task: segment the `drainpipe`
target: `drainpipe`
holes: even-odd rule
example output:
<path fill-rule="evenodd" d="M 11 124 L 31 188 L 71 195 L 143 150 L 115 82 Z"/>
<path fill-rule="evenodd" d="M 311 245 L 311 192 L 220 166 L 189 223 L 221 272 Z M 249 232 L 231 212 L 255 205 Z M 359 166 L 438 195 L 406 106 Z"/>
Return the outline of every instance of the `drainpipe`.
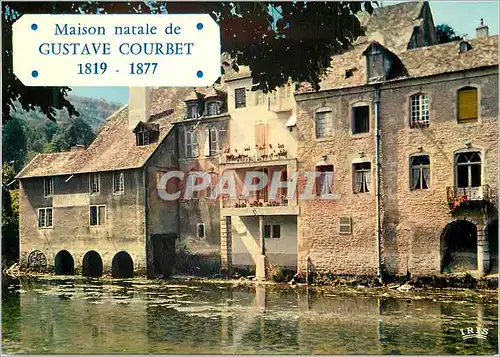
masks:
<path fill-rule="evenodd" d="M 376 177 L 375 175 L 376 183 L 376 240 L 377 262 L 377 274 L 380 279 L 382 277 L 381 254 L 381 219 L 380 206 L 381 208 L 380 199 L 380 153 L 381 149 L 380 134 L 380 88 L 377 84 L 375 87 L 375 118 L 376 140 Z"/>

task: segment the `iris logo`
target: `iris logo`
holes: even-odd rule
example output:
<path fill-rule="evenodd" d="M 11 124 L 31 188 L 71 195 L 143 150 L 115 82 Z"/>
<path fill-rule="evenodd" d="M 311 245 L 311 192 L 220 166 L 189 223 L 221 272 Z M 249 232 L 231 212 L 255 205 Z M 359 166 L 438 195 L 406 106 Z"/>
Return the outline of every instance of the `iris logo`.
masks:
<path fill-rule="evenodd" d="M 474 328 L 472 327 L 467 327 L 469 328 L 464 328 L 460 329 L 461 334 L 464 341 L 466 340 L 473 339 L 481 339 L 486 340 L 488 333 L 488 329 L 479 327 Z"/>

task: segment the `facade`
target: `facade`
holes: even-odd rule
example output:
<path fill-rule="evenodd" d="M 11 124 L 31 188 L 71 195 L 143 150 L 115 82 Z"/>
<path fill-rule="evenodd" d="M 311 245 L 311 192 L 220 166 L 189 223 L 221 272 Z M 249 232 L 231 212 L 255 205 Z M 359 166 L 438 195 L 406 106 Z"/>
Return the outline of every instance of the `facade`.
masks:
<path fill-rule="evenodd" d="M 88 148 L 74 147 L 70 152 L 38 155 L 17 176 L 20 183 L 20 237 L 22 265 L 30 268 L 47 267 L 64 274 L 131 276 L 135 274 L 162 276 L 170 274 L 175 261 L 193 255 L 208 259 L 221 271 L 250 270 L 263 277 L 276 266 L 303 272 L 370 275 L 387 273 L 423 275 L 459 271 L 474 271 L 481 275 L 498 271 L 497 179 L 498 175 L 498 36 L 488 36 L 488 28 L 481 23 L 475 39 L 438 44 L 430 7 L 427 2 L 410 2 L 376 9 L 373 15 L 357 14 L 366 33 L 346 53 L 332 58 L 332 66 L 315 92 L 308 83 L 288 84 L 268 94 L 252 90 L 252 79 L 246 67 L 235 73 L 228 64 L 220 83 L 212 88 L 130 88 L 130 103 L 109 118 L 96 139 Z M 287 189 L 280 187 L 274 199 L 268 182 L 261 190 L 244 197 L 241 190 L 249 173 L 264 173 L 285 183 L 296 172 L 317 172 L 320 179 L 314 183 L 316 198 L 305 200 L 289 197 Z M 172 182 L 163 187 L 162 174 L 177 169 L 191 179 L 190 172 L 208 172 L 212 185 L 184 200 L 185 185 Z M 210 199 L 217 182 L 228 173 L 234 173 L 238 197 Z M 158 189 L 181 190 L 180 200 L 163 200 Z M 320 192 L 340 194 L 337 200 L 320 199 Z M 305 181 L 298 179 L 298 193 L 305 189 Z"/>
<path fill-rule="evenodd" d="M 376 28 L 380 33 L 369 33 L 358 41 L 352 50 L 332 59 L 332 69 L 322 82 L 320 92 L 311 92 L 305 85 L 297 96 L 297 130 L 299 134 L 298 163 L 299 170 L 312 170 L 328 164 L 333 172 L 333 190 L 341 196 L 339 201 L 301 201 L 299 220 L 299 271 L 309 269 L 337 274 L 371 274 L 381 273 L 427 275 L 458 271 L 476 271 L 480 274 L 497 271 L 497 231 L 498 125 L 498 36 L 488 36 L 484 26 L 478 28 L 478 39 L 434 45 L 435 33 L 428 3 L 414 2 L 383 8 L 371 18 L 368 29 Z M 393 38 L 386 35 L 394 32 L 410 36 Z M 391 18 L 398 19 L 398 23 L 377 21 Z M 422 25 L 412 28 L 416 22 Z"/>
<path fill-rule="evenodd" d="M 290 173 L 296 171 L 297 163 L 297 141 L 295 128 L 295 103 L 292 82 L 268 94 L 252 90 L 252 81 L 248 69 L 243 68 L 237 73 L 231 73 L 226 76 L 225 82 L 228 93 L 228 109 L 230 116 L 228 145 L 221 154 L 221 175 L 228 171 L 234 172 L 238 199 L 221 199 L 221 254 L 223 269 L 240 269 L 254 271 L 263 265 L 285 267 L 296 269 L 297 255 L 297 225 L 298 205 L 296 200 L 288 200 L 285 190 L 281 190 L 274 195 L 270 195 L 268 182 L 264 188 L 245 197 L 242 188 L 245 179 L 250 172 L 264 172 L 268 177 L 279 176 L 280 181 L 286 181 Z M 267 256 L 267 264 L 262 260 Z M 265 274 L 262 269 L 258 275 Z"/>

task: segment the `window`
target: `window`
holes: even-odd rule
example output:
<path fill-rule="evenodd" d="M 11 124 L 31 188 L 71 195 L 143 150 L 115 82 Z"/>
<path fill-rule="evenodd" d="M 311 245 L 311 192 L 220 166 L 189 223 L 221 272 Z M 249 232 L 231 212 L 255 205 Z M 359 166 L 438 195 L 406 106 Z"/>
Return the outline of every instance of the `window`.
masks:
<path fill-rule="evenodd" d="M 53 226 L 53 212 L 52 208 L 39 208 L 38 211 L 38 227 L 41 228 L 52 228 Z"/>
<path fill-rule="evenodd" d="M 48 178 L 44 178 L 44 196 L 47 197 L 52 196 L 54 193 L 54 181 L 53 177 L 46 177 Z"/>
<path fill-rule="evenodd" d="M 209 132 L 209 154 L 210 156 L 217 155 L 218 151 L 218 133 L 216 129 L 210 129 Z"/>
<path fill-rule="evenodd" d="M 188 104 L 187 105 L 187 119 L 193 119 L 198 117 L 198 104 L 196 103 L 190 103 Z"/>
<path fill-rule="evenodd" d="M 91 173 L 89 176 L 90 193 L 99 193 L 100 191 L 100 178 L 99 173 Z"/>
<path fill-rule="evenodd" d="M 362 163 L 356 163 L 353 165 L 354 175 L 354 193 L 370 192 L 371 182 L 371 162 L 364 162 Z"/>
<path fill-rule="evenodd" d="M 198 156 L 198 151 L 197 142 L 196 131 L 194 130 L 187 130 L 186 133 L 186 157 L 194 157 Z"/>
<path fill-rule="evenodd" d="M 461 188 L 472 187 L 477 187 L 481 186 L 481 157 L 479 152 L 466 152 L 464 153 L 460 153 L 456 155 L 456 177 L 457 187 Z"/>
<path fill-rule="evenodd" d="M 264 238 L 280 238 L 281 236 L 281 226 L 279 225 L 264 225 Z"/>
<path fill-rule="evenodd" d="M 260 106 L 265 104 L 265 102 L 266 94 L 265 94 L 261 91 L 260 91 L 256 93 L 257 99 L 257 106 Z"/>
<path fill-rule="evenodd" d="M 90 221 L 90 225 L 93 226 L 100 226 L 105 225 L 106 219 L 106 206 L 104 205 L 93 205 L 89 207 Z"/>
<path fill-rule="evenodd" d="M 235 89 L 235 108 L 241 108 L 246 107 L 246 88 L 239 88 Z"/>
<path fill-rule="evenodd" d="M 197 237 L 200 238 L 205 238 L 205 224 L 203 223 L 198 223 L 197 226 Z"/>
<path fill-rule="evenodd" d="M 385 77 L 385 73 L 384 56 L 380 49 L 374 48 L 371 53 L 367 56 L 368 66 L 369 80 L 383 79 Z"/>
<path fill-rule="evenodd" d="M 476 88 L 469 87 L 465 87 L 458 91 L 458 119 L 457 117 L 459 123 L 473 122 L 477 121 L 478 117 L 478 94 Z"/>
<path fill-rule="evenodd" d="M 122 171 L 117 171 L 113 172 L 113 193 L 118 194 L 122 194 L 124 191 L 124 172 Z"/>
<path fill-rule="evenodd" d="M 352 226 L 351 217 L 340 217 L 339 220 L 339 233 L 342 234 L 351 234 L 352 232 Z"/>
<path fill-rule="evenodd" d="M 149 144 L 150 142 L 149 137 L 149 133 L 147 130 L 143 130 L 136 133 L 136 142 L 137 146 L 144 146 Z"/>
<path fill-rule="evenodd" d="M 426 126 L 429 124 L 429 102 L 427 94 L 416 94 L 410 97 L 410 112 L 411 122 L 410 124 L 412 128 Z"/>
<path fill-rule="evenodd" d="M 269 144 L 268 135 L 268 125 L 266 124 L 259 124 L 255 125 L 255 143 L 259 149 L 258 154 L 258 155 L 262 155 L 267 153 Z"/>
<path fill-rule="evenodd" d="M 410 190 L 420 190 L 429 188 L 430 180 L 430 161 L 429 156 L 425 155 L 419 155 L 410 158 L 410 164 L 411 168 L 410 177 Z"/>
<path fill-rule="evenodd" d="M 316 137 L 319 138 L 330 136 L 332 134 L 333 118 L 332 111 L 323 111 L 321 112 L 317 112 L 316 115 Z"/>
<path fill-rule="evenodd" d="M 218 115 L 219 113 L 219 103 L 215 101 L 211 101 L 207 102 L 207 115 L 210 116 Z"/>
<path fill-rule="evenodd" d="M 357 106 L 353 107 L 352 112 L 352 133 L 354 134 L 365 133 L 369 132 L 369 106 L 364 105 L 362 106 Z"/>
<path fill-rule="evenodd" d="M 334 169 L 333 165 L 327 165 L 323 166 L 318 166 L 315 170 L 321 174 L 317 179 L 316 192 L 317 195 L 325 195 L 333 193 L 333 173 Z"/>

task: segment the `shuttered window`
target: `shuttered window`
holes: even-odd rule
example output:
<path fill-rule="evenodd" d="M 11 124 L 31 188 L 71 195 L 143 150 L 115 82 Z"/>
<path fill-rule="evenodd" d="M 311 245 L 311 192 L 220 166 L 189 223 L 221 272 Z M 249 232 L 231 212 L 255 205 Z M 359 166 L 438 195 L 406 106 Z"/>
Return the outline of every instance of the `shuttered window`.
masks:
<path fill-rule="evenodd" d="M 255 140 L 261 154 L 266 154 L 268 150 L 268 125 L 266 124 L 259 124 L 255 126 Z"/>
<path fill-rule="evenodd" d="M 476 88 L 469 87 L 465 87 L 458 91 L 458 119 L 457 117 L 459 123 L 477 121 L 478 117 L 478 97 Z"/>

